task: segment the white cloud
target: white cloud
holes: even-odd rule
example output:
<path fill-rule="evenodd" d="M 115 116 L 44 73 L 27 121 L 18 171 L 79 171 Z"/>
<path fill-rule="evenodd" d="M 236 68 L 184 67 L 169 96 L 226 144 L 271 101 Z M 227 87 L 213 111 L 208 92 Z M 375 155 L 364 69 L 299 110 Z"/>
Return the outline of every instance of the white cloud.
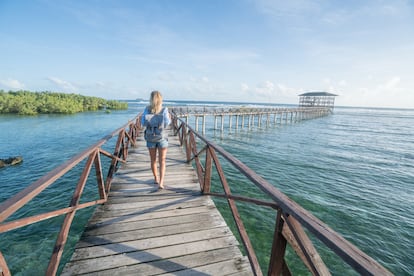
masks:
<path fill-rule="evenodd" d="M 167 82 L 171 82 L 176 81 L 176 77 L 174 73 L 170 72 L 161 72 L 157 74 L 157 79 L 159 79 L 161 81 Z"/>
<path fill-rule="evenodd" d="M 48 80 L 62 89 L 67 90 L 70 92 L 73 92 L 78 90 L 78 88 L 76 86 L 69 82 L 55 77 L 47 77 L 47 81 Z"/>
<path fill-rule="evenodd" d="M 97 87 L 104 88 L 107 86 L 104 82 L 100 81 L 96 81 L 98 82 L 95 82 L 95 86 Z"/>
<path fill-rule="evenodd" d="M 294 103 L 297 101 L 298 89 L 289 87 L 283 84 L 279 83 L 275 83 L 271 81 L 267 80 L 261 83 L 260 83 L 254 87 L 250 87 L 248 84 L 244 83 L 241 84 L 241 90 L 243 93 L 243 95 L 248 95 L 248 99 L 245 100 L 262 102 L 285 103 Z"/>
<path fill-rule="evenodd" d="M 255 94 L 260 97 L 271 97 L 274 93 L 275 95 L 275 85 L 270 81 L 265 81 L 265 82 L 258 85 L 255 89 Z"/>
<path fill-rule="evenodd" d="M 9 89 L 13 89 L 17 90 L 20 89 L 24 89 L 25 85 L 19 81 L 14 79 L 9 79 L 11 78 L 4 80 L 0 80 L 0 85 L 4 86 Z"/>
<path fill-rule="evenodd" d="M 243 83 L 242 82 L 241 87 L 242 92 L 248 91 L 249 90 L 249 86 L 245 83 Z"/>
<path fill-rule="evenodd" d="M 346 86 L 347 85 L 347 81 L 345 80 L 341 80 L 338 82 L 339 86 Z"/>
<path fill-rule="evenodd" d="M 397 76 L 395 76 L 385 82 L 385 83 L 386 84 L 379 86 L 385 90 L 390 90 L 397 89 L 399 84 L 400 84 L 401 80 L 401 78 Z"/>
<path fill-rule="evenodd" d="M 336 88 L 333 93 L 338 92 L 339 96 L 337 100 L 337 105 L 354 106 L 364 106 L 369 107 L 373 106 L 382 107 L 390 107 L 413 108 L 414 99 L 414 95 L 411 91 L 412 84 L 408 83 L 407 80 L 399 76 L 395 76 L 384 78 L 377 77 L 370 75 L 360 83 L 356 82 L 350 82 L 346 84 L 346 86 L 339 87 L 340 83 L 331 85 Z"/>

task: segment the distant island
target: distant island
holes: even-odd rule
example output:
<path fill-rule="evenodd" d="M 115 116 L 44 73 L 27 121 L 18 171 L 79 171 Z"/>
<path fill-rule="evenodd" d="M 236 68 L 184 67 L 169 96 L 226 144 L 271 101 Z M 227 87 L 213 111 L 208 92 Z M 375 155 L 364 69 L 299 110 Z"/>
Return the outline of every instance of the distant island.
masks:
<path fill-rule="evenodd" d="M 51 92 L 47 91 L 41 92 L 34 92 L 21 90 L 19 91 L 12 91 L 6 92 L 0 89 L 0 114 L 36 115 L 39 114 L 71 114 L 88 111 L 104 110 L 123 110 L 128 108 L 128 103 L 114 100 L 106 100 L 98 97 L 84 96 L 77 94 L 69 94 L 57 92 Z"/>

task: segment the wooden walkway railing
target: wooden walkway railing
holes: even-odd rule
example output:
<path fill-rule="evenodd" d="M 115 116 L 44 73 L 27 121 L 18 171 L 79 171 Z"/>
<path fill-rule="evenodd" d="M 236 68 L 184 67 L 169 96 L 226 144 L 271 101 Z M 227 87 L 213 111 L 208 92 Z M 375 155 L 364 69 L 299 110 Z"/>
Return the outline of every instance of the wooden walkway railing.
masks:
<path fill-rule="evenodd" d="M 182 144 L 186 151 L 188 162 L 192 162 L 196 169 L 202 194 L 226 198 L 227 201 L 255 275 L 262 275 L 262 271 L 250 240 L 236 205 L 237 200 L 268 207 L 277 210 L 274 233 L 273 237 L 268 237 L 272 245 L 268 267 L 268 275 L 291 275 L 290 271 L 285 260 L 286 245 L 289 243 L 313 275 L 330 275 L 329 269 L 324 263 L 304 229 L 308 230 L 315 237 L 321 241 L 348 264 L 357 272 L 363 275 L 393 275 L 373 259 L 364 253 L 310 213 L 285 195 L 221 147 L 210 142 L 204 137 L 198 134 L 181 119 L 174 117 L 173 123 Z M 242 174 L 249 179 L 252 184 L 258 187 L 261 191 L 273 200 L 265 201 L 231 194 L 231 189 L 220 161 L 219 156 L 228 162 Z M 213 168 L 217 173 L 224 192 L 219 194 L 211 192 Z"/>
<path fill-rule="evenodd" d="M 221 108 L 217 107 L 199 107 L 195 106 L 187 107 L 182 107 L 176 106 L 171 108 L 172 112 L 179 118 L 184 118 L 186 123 L 189 124 L 189 117 L 191 116 L 195 118 L 195 131 L 199 132 L 199 122 L 201 118 L 201 131 L 204 135 L 206 124 L 206 116 L 214 116 L 214 129 L 219 129 L 224 132 L 225 118 L 227 118 L 227 127 L 230 131 L 233 127 L 237 130 L 247 128 L 249 130 L 256 126 L 261 129 L 263 123 L 267 127 L 278 124 L 284 124 L 298 122 L 303 120 L 312 119 L 332 114 L 332 108 L 326 107 L 310 107 L 286 108 L 282 107 L 266 108 L 236 107 L 226 107 Z M 218 126 L 220 122 L 220 129 Z"/>
<path fill-rule="evenodd" d="M 59 216 L 65 216 L 52 253 L 46 273 L 46 275 L 55 275 L 57 271 L 73 220 L 75 213 L 79 210 L 106 202 L 110 188 L 112 179 L 119 162 L 126 162 L 130 145 L 134 145 L 139 129 L 139 117 L 136 117 L 133 121 L 129 122 L 124 126 L 116 130 L 96 143 L 53 170 L 33 183 L 13 197 L 7 200 L 0 205 L 0 234 L 9 231 Z M 73 168 L 85 160 L 86 162 L 70 203 L 68 207 L 33 216 L 5 221 L 12 215 Z M 95 172 L 99 197 L 99 200 L 80 203 L 80 198 L 82 197 L 85 185 L 91 172 L 92 167 L 95 167 Z M 2 253 L 0 251 L 0 274 L 5 276 L 10 275 L 10 270 Z M 112 155 L 101 147 L 109 140 L 117 135 L 118 137 Z M 101 155 L 109 157 L 111 161 L 105 181 L 101 163 Z"/>
<path fill-rule="evenodd" d="M 242 243 L 248 257 L 254 275 L 263 275 L 262 270 L 252 244 L 237 207 L 237 202 L 244 202 L 270 208 L 276 210 L 274 235 L 268 238 L 272 245 L 268 267 L 268 275 L 291 275 L 290 270 L 285 260 L 286 247 L 289 243 L 313 275 L 330 275 L 329 269 L 323 262 L 305 230 L 321 241 L 336 254 L 359 273 L 365 275 L 391 275 L 390 272 L 338 234 L 321 221 L 315 217 L 222 148 L 210 142 L 204 137 L 197 133 L 177 116 L 173 115 L 173 127 L 186 153 L 186 161 L 193 164 L 196 171 L 202 194 L 226 199 Z M 21 227 L 54 217 L 64 215 L 64 220 L 54 248 L 47 270 L 45 275 L 55 275 L 57 271 L 75 212 L 83 208 L 106 202 L 110 191 L 113 177 L 119 162 L 125 162 L 128 155 L 129 146 L 134 145 L 139 132 L 138 117 L 131 122 L 106 137 L 38 180 L 12 198 L 0 204 L 0 234 Z M 85 160 L 86 164 L 68 207 L 35 216 L 13 220 L 6 220 L 13 214 L 75 166 Z M 267 201 L 233 194 L 222 165 L 223 161 L 227 162 L 272 200 Z M 92 167 L 95 167 L 98 191 L 100 199 L 83 203 L 79 201 Z M 101 164 L 101 154 L 111 159 L 111 164 L 105 182 Z M 118 134 L 118 139 L 112 154 L 102 149 L 103 144 Z M 213 174 L 218 175 L 223 193 L 211 192 Z M 6 262 L 0 251 L 0 275 L 11 275 Z"/>

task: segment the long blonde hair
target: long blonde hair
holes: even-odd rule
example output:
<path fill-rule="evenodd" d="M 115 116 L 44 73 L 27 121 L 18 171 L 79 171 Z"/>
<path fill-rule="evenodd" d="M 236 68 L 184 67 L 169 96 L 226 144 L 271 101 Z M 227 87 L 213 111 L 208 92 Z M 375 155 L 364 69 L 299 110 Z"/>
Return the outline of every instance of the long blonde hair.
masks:
<path fill-rule="evenodd" d="M 151 113 L 155 114 L 159 113 L 162 109 L 162 105 L 163 99 L 161 93 L 158 91 L 152 91 L 150 97 L 150 103 L 149 108 Z"/>

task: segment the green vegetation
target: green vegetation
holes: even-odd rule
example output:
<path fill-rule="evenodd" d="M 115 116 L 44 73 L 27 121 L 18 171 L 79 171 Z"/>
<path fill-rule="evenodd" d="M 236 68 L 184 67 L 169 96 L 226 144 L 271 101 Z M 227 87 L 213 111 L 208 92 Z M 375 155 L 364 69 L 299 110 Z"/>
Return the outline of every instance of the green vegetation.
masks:
<path fill-rule="evenodd" d="M 72 114 L 87 111 L 94 111 L 102 109 L 111 110 L 119 110 L 128 108 L 128 104 L 125 102 L 121 102 L 113 100 L 107 100 L 96 97 L 84 96 L 76 94 L 69 94 L 53 92 L 37 92 L 23 91 L 23 90 L 14 92 L 12 91 L 6 92 L 0 89 L 0 114 L 14 114 L 25 115 L 48 114 Z"/>

